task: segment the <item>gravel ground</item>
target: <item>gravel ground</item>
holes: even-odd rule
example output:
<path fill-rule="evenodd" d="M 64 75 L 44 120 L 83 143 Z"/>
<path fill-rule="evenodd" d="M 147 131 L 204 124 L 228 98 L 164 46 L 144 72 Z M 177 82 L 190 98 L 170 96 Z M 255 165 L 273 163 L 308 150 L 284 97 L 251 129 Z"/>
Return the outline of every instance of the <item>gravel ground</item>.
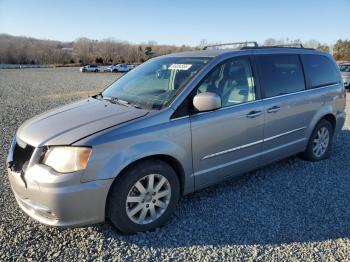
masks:
<path fill-rule="evenodd" d="M 349 163 L 350 135 L 350 121 L 348 117 L 344 128 L 335 139 L 332 157 L 328 160 L 317 163 L 305 162 L 294 157 L 273 164 L 235 179 L 184 197 L 180 202 L 174 216 L 168 225 L 154 231 L 130 236 L 117 234 L 109 224 L 105 224 L 81 228 L 63 229 L 44 226 L 34 221 L 22 212 L 16 203 L 8 182 L 5 165 L 9 145 L 15 131 L 23 121 L 41 112 L 57 106 L 74 101 L 102 89 L 117 78 L 117 75 L 108 73 L 86 74 L 79 73 L 77 68 L 48 69 L 0 70 L 0 122 L 1 126 L 0 143 L 0 261 L 37 261 L 58 260 L 62 261 L 111 260 L 242 260 L 267 260 L 288 261 L 302 260 L 331 261 L 350 260 L 350 167 Z"/>

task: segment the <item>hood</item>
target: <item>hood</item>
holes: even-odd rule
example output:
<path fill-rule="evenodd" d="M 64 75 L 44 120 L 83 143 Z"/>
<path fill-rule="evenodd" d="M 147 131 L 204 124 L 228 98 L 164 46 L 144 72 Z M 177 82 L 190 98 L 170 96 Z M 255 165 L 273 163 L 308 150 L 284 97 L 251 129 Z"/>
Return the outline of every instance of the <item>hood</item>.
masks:
<path fill-rule="evenodd" d="M 64 145 L 71 144 L 85 137 L 107 128 L 121 124 L 146 115 L 148 111 L 131 107 L 111 103 L 106 101 L 91 98 L 73 103 L 63 107 L 46 112 L 26 121 L 17 131 L 17 137 L 29 144 L 35 147 L 46 145 Z"/>

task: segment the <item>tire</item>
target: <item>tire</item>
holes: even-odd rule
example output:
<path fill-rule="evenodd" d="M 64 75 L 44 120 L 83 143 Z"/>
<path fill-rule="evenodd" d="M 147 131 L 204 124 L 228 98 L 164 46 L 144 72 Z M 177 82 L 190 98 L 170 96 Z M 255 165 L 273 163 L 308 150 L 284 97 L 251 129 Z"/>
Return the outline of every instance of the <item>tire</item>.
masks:
<path fill-rule="evenodd" d="M 111 72 L 116 73 L 118 73 L 118 71 L 119 70 L 115 69 Z"/>
<path fill-rule="evenodd" d="M 99 72 L 97 68 L 94 72 L 96 73 Z"/>
<path fill-rule="evenodd" d="M 106 213 L 107 217 L 117 230 L 126 234 L 130 234 L 138 232 L 147 231 L 163 225 L 167 222 L 175 209 L 180 196 L 180 185 L 177 175 L 171 166 L 161 160 L 155 159 L 147 159 L 149 160 L 139 162 L 129 168 L 117 177 L 110 190 L 107 201 Z M 147 194 L 139 192 L 140 183 L 146 190 Z M 153 190 L 148 191 L 148 184 L 154 184 Z M 167 204 L 166 208 L 161 208 L 159 204 Z M 152 176 L 154 177 L 154 183 L 149 182 Z M 132 199 L 137 199 L 138 202 L 128 201 Z M 163 197 L 159 197 L 170 191 L 170 193 Z M 161 187 L 157 190 L 157 188 L 161 183 Z M 142 216 L 145 219 L 142 221 Z M 159 193 L 154 193 L 156 191 Z"/>
<path fill-rule="evenodd" d="M 314 162 L 322 160 L 329 158 L 329 157 L 331 153 L 331 148 L 334 131 L 332 124 L 328 121 L 324 119 L 322 119 L 316 126 L 313 131 L 309 140 L 307 147 L 305 151 L 299 155 L 301 158 L 305 160 Z M 323 143 L 322 150 L 318 151 L 319 150 L 315 150 L 316 146 L 316 142 L 315 141 L 319 138 L 320 134 L 319 132 L 324 132 L 328 132 L 328 142 L 326 146 L 325 147 L 325 143 Z"/>

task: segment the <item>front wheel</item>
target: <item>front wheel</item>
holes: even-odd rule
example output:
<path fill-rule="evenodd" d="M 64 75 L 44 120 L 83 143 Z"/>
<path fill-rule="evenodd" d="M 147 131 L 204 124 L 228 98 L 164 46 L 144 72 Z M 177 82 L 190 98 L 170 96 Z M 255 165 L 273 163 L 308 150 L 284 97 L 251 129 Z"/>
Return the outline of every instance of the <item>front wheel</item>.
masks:
<path fill-rule="evenodd" d="M 132 233 L 150 230 L 166 223 L 175 209 L 177 203 L 180 195 L 180 185 L 175 171 L 166 163 L 160 160 L 154 159 L 137 163 L 122 174 L 115 181 L 112 186 L 108 197 L 106 213 L 113 225 L 120 231 L 126 233 Z"/>
<path fill-rule="evenodd" d="M 309 141 L 306 149 L 300 156 L 304 159 L 310 161 L 314 161 L 312 162 L 319 161 L 325 159 L 329 157 L 331 152 L 331 145 L 334 131 L 331 123 L 323 118 L 316 126 L 313 131 Z"/>

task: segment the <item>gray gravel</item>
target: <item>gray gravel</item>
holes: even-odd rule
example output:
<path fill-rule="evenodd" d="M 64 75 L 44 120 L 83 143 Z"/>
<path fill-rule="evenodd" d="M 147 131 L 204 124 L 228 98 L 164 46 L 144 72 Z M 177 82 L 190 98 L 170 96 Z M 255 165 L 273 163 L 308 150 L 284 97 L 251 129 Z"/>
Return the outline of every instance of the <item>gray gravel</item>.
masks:
<path fill-rule="evenodd" d="M 294 157 L 273 164 L 235 179 L 185 197 L 180 202 L 176 212 L 169 224 L 155 231 L 128 236 L 118 235 L 109 224 L 105 224 L 81 228 L 63 229 L 44 226 L 34 221 L 22 212 L 16 203 L 8 182 L 5 166 L 6 156 L 10 142 L 15 131 L 23 121 L 45 110 L 74 101 L 102 89 L 119 76 L 114 74 L 102 73 L 82 74 L 75 68 L 0 70 L 0 132 L 0 159 L 0 261 L 22 261 L 31 260 L 38 261 L 57 260 L 71 261 L 84 260 L 229 260 L 268 260 L 289 261 L 302 260 L 331 261 L 350 260 L 350 123 L 349 116 L 344 128 L 335 140 L 332 157 L 328 160 L 317 163 L 305 162 Z"/>

